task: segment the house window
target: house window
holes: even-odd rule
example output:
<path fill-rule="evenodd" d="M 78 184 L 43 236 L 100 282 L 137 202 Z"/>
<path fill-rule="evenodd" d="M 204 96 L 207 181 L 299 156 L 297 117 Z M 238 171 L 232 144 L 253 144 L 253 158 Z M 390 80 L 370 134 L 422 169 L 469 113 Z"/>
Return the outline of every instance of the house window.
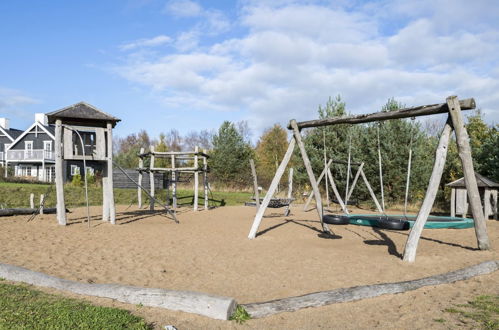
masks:
<path fill-rule="evenodd" d="M 80 167 L 76 165 L 71 165 L 71 176 L 73 176 L 79 174 L 80 174 Z"/>
<path fill-rule="evenodd" d="M 44 141 L 44 158 L 49 159 L 51 159 L 52 153 L 52 141 Z"/>
<path fill-rule="evenodd" d="M 31 158 L 33 153 L 33 141 L 25 141 L 25 153 L 27 158 Z"/>
<path fill-rule="evenodd" d="M 88 167 L 87 165 L 86 169 L 88 174 L 93 175 L 95 174 L 95 171 L 93 167 Z"/>
<path fill-rule="evenodd" d="M 86 156 L 90 156 L 94 154 L 95 153 L 96 145 L 96 134 L 95 132 L 83 131 L 78 131 L 83 141 L 84 148 L 85 154 Z M 81 141 L 76 132 L 73 132 L 73 136 L 74 154 L 80 156 L 84 155 L 83 154 L 83 149 L 82 151 Z"/>

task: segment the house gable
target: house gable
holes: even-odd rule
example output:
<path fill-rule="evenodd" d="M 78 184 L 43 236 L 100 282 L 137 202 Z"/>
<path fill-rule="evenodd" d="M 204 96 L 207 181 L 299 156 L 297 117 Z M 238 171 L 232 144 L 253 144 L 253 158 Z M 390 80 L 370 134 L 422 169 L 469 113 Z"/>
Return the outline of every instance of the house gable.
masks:
<path fill-rule="evenodd" d="M 55 137 L 51 131 L 51 129 L 43 125 L 38 122 L 35 122 L 27 129 L 13 141 L 8 150 L 18 150 L 25 149 L 25 141 L 33 141 L 33 149 L 44 149 L 44 141 L 54 141 Z M 53 142 L 52 144 L 52 151 L 53 149 Z"/>

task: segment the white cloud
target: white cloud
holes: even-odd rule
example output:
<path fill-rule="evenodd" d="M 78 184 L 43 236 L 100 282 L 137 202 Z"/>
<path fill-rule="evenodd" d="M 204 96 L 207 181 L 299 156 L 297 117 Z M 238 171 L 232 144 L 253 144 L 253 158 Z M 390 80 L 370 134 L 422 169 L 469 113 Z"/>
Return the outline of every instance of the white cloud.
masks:
<path fill-rule="evenodd" d="M 317 106 L 326 102 L 329 96 L 341 94 L 347 103 L 347 108 L 356 113 L 378 111 L 388 98 L 393 97 L 409 106 L 441 102 L 449 95 L 456 94 L 462 97 L 475 97 L 490 121 L 499 122 L 499 73 L 498 69 L 499 35 L 496 21 L 490 21 L 490 15 L 481 1 L 478 10 L 464 1 L 426 0 L 417 3 L 398 0 L 387 0 L 374 3 L 334 7 L 315 2 L 297 4 L 293 1 L 282 1 L 277 5 L 269 5 L 264 1 L 246 1 L 232 22 L 220 13 L 220 32 L 232 25 L 244 32 L 225 40 L 221 37 L 205 40 L 210 28 L 209 17 L 219 12 L 199 6 L 184 13 L 200 18 L 192 27 L 180 33 L 174 41 L 176 51 L 157 56 L 131 57 L 117 68 L 117 72 L 130 81 L 152 88 L 167 107 L 181 110 L 232 111 L 244 113 L 253 128 L 259 131 L 275 122 L 285 123 L 294 116 L 298 121 L 317 117 Z M 463 22 L 467 9 L 474 15 L 472 21 L 478 23 L 469 28 Z M 479 19 L 483 13 L 484 22 Z"/>
<path fill-rule="evenodd" d="M 203 12 L 202 7 L 197 3 L 193 1 L 185 0 L 179 0 L 177 1 L 171 1 L 167 3 L 165 7 L 165 11 L 179 17 L 193 17 L 200 16 Z"/>
<path fill-rule="evenodd" d="M 27 117 L 31 118 L 32 114 L 24 109 L 24 107 L 33 104 L 41 103 L 36 99 L 26 95 L 22 92 L 18 90 L 2 87 L 0 85 L 0 117 L 9 116 L 27 118 Z"/>
<path fill-rule="evenodd" d="M 133 50 L 138 48 L 149 47 L 155 47 L 171 42 L 172 40 L 171 38 L 165 35 L 158 35 L 158 36 L 148 39 L 141 39 L 128 43 L 121 45 L 120 48 L 121 50 L 126 51 Z"/>

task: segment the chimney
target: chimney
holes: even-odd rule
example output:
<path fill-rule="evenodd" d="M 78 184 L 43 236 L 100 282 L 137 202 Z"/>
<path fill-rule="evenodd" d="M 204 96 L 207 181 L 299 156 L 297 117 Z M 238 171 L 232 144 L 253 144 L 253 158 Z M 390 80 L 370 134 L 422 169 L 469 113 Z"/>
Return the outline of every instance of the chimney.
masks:
<path fill-rule="evenodd" d="M 9 126 L 9 119 L 5 118 L 0 118 L 0 127 L 2 127 L 3 129 L 7 129 L 11 128 Z"/>
<path fill-rule="evenodd" d="M 35 113 L 35 120 L 43 125 L 47 125 L 48 121 L 46 115 L 43 113 Z"/>

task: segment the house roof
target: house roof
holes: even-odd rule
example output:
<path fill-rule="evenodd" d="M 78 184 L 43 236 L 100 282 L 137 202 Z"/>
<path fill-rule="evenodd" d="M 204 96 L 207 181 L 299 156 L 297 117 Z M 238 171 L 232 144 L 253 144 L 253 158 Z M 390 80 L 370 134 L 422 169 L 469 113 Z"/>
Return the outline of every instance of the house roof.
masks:
<path fill-rule="evenodd" d="M 478 187 L 499 188 L 499 183 L 497 183 L 475 172 L 475 175 L 477 182 Z M 447 184 L 445 185 L 454 188 L 466 188 L 465 184 L 464 177 L 457 180 Z"/>
<path fill-rule="evenodd" d="M 21 130 L 15 129 L 9 128 L 11 129 L 5 129 L 1 127 L 0 126 L 0 131 L 1 131 L 10 137 L 10 138 L 13 142 L 17 137 L 23 133 L 23 131 Z"/>
<path fill-rule="evenodd" d="M 44 125 L 37 121 L 35 121 L 29 128 L 24 131 L 20 131 L 20 133 L 11 144 L 9 147 L 10 148 L 14 147 L 17 143 L 22 140 L 25 135 L 26 135 L 36 126 L 40 127 L 42 131 L 44 131 L 50 138 L 55 139 L 54 133 L 56 128 L 52 125 Z"/>
<path fill-rule="evenodd" d="M 87 103 L 83 102 L 80 102 L 73 105 L 51 112 L 46 114 L 48 119 L 48 124 L 53 124 L 57 119 L 61 119 L 63 123 L 72 124 L 80 124 L 84 125 L 87 124 L 101 126 L 106 123 L 110 122 L 115 126 L 117 122 L 121 121 L 121 119 L 114 117 Z"/>

